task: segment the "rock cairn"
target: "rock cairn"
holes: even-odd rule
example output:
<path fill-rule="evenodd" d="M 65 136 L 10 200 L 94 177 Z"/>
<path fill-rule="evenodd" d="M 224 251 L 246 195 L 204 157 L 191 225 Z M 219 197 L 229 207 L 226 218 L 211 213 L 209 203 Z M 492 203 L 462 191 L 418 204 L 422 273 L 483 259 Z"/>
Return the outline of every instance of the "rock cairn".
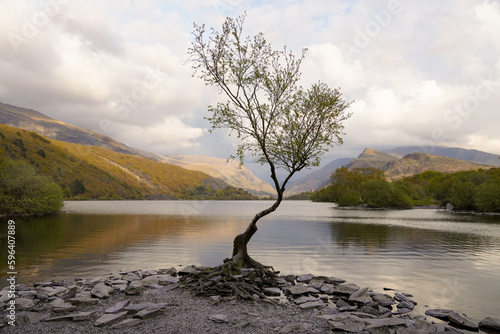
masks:
<path fill-rule="evenodd" d="M 293 275 L 276 277 L 274 286 L 262 288 L 266 297 L 259 300 L 264 303 L 271 301 L 274 306 L 314 312 L 315 321 L 322 321 L 325 331 L 344 333 L 461 333 L 461 329 L 475 331 L 484 328 L 492 332 L 500 331 L 500 319 L 488 317 L 478 323 L 452 310 L 436 309 L 428 309 L 424 314 L 447 322 L 429 320 L 423 315 L 416 315 L 413 311 L 417 303 L 410 294 L 395 292 L 393 295 L 371 291 L 368 287 L 361 287 L 338 278 L 306 274 L 297 276 Z M 153 303 L 149 302 L 131 303 L 129 296 L 144 294 L 154 289 L 173 290 L 183 287 L 179 282 L 179 276 L 192 274 L 205 268 L 190 266 L 178 271 L 174 268 L 159 270 L 141 270 L 130 272 L 122 272 L 118 275 L 90 280 L 80 279 L 35 283 L 33 287 L 22 285 L 16 285 L 16 326 L 37 322 L 91 322 L 93 326 L 120 329 L 136 326 L 164 314 L 169 307 L 169 303 Z M 308 322 L 300 322 L 273 329 L 277 333 L 311 333 Z M 4 318 L 0 327 L 8 326 L 9 314 L 5 311 L 9 302 L 7 290 L 0 291 L 0 305 Z M 206 321 L 221 324 L 232 323 L 228 314 L 211 314 Z M 213 306 L 226 302 L 235 303 L 237 298 L 215 295 L 207 298 Z M 117 302 L 111 306 L 98 308 L 100 304 L 112 295 L 119 297 Z M 37 313 L 44 316 L 33 317 Z"/>

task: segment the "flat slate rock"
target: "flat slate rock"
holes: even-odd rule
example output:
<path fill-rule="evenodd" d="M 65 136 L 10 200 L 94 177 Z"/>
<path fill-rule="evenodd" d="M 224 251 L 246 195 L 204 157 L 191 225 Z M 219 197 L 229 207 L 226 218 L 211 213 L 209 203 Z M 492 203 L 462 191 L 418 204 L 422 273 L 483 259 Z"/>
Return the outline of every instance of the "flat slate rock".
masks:
<path fill-rule="evenodd" d="M 349 301 L 355 301 L 360 303 L 367 304 L 373 302 L 373 300 L 370 296 L 368 292 L 369 288 L 367 287 L 360 289 L 351 294 L 349 298 Z"/>
<path fill-rule="evenodd" d="M 99 301 L 99 299 L 95 298 L 91 298 L 83 296 L 78 296 L 80 297 L 71 298 L 67 300 L 70 303 L 75 306 L 85 306 L 94 305 L 98 303 Z"/>
<path fill-rule="evenodd" d="M 295 285 L 288 287 L 288 291 L 293 295 L 298 295 L 308 293 L 308 287 L 305 285 Z"/>
<path fill-rule="evenodd" d="M 455 312 L 451 312 L 448 316 L 449 321 L 452 323 L 464 328 L 472 330 L 478 330 L 478 327 L 479 328 L 477 323 L 475 323 L 464 315 L 461 315 Z"/>
<path fill-rule="evenodd" d="M 497 318 L 487 317 L 480 322 L 479 325 L 481 327 L 492 329 L 499 331 L 500 331 L 500 319 Z"/>
<path fill-rule="evenodd" d="M 126 316 L 128 312 L 124 311 L 116 314 L 103 314 L 99 319 L 98 318 L 94 324 L 94 326 L 99 327 L 107 325 L 112 323 Z"/>
<path fill-rule="evenodd" d="M 351 295 L 352 294 L 356 291 L 360 289 L 356 284 L 350 283 L 347 283 L 343 284 L 336 285 L 333 291 L 335 293 L 343 294 L 347 294 Z"/>
<path fill-rule="evenodd" d="M 134 314 L 142 310 L 152 306 L 156 305 L 156 304 L 148 302 L 143 302 L 145 303 L 134 304 L 130 304 L 124 308 L 124 311 L 126 311 L 131 314 Z"/>
<path fill-rule="evenodd" d="M 321 301 L 313 301 L 309 302 L 306 302 L 299 305 L 301 309 L 308 310 L 316 308 L 322 308 L 326 306 L 326 304 Z"/>
<path fill-rule="evenodd" d="M 121 311 L 127 306 L 130 304 L 130 300 L 124 300 L 117 303 L 113 306 L 106 309 L 105 312 L 106 313 L 117 313 Z"/>
<path fill-rule="evenodd" d="M 213 321 L 217 323 L 227 323 L 229 322 L 228 317 L 227 315 L 221 314 L 214 314 L 216 315 L 211 315 L 209 316 L 209 320 Z"/>
<path fill-rule="evenodd" d="M 147 308 L 143 309 L 133 316 L 136 317 L 143 319 L 147 319 L 155 317 L 163 313 L 165 308 L 167 304 L 165 303 L 159 303 L 161 304 L 156 304 Z"/>
<path fill-rule="evenodd" d="M 425 311 L 425 315 L 427 315 L 440 319 L 448 320 L 448 315 L 453 312 L 453 310 L 447 309 L 429 309 Z"/>

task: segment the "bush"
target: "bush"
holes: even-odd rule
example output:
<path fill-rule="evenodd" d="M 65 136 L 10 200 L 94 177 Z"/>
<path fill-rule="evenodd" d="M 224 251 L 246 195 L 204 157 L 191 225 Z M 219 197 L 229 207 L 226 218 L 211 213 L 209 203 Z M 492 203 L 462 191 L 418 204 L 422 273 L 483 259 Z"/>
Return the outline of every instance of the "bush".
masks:
<path fill-rule="evenodd" d="M 63 204 L 63 200 L 62 189 L 48 177 L 39 174 L 35 168 L 27 163 L 22 161 L 14 161 L 10 159 L 0 160 L 0 213 L 12 215 L 15 214 L 42 214 L 59 211 Z"/>
<path fill-rule="evenodd" d="M 474 196 L 474 202 L 476 207 L 479 211 L 488 212 L 500 212 L 500 179 L 494 179 L 482 184 L 478 187 L 476 192 Z"/>

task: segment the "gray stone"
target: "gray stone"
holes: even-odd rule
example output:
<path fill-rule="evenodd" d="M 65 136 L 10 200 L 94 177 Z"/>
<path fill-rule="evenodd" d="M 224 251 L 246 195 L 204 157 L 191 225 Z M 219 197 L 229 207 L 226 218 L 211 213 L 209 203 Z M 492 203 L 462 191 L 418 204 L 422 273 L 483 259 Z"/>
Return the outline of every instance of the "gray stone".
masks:
<path fill-rule="evenodd" d="M 186 275 L 198 273 L 198 271 L 195 266 L 187 266 L 180 270 L 179 270 L 178 274 L 181 275 Z"/>
<path fill-rule="evenodd" d="M 298 304 L 302 304 L 308 302 L 314 302 L 319 301 L 319 299 L 314 297 L 308 296 L 303 296 L 294 300 L 294 303 Z"/>
<path fill-rule="evenodd" d="M 57 298 L 50 303 L 49 307 L 55 312 L 63 312 L 72 311 L 76 309 L 76 307 L 69 303 L 64 301 L 63 299 Z"/>
<path fill-rule="evenodd" d="M 404 301 L 400 302 L 397 306 L 397 308 L 407 308 L 413 310 L 415 307 L 416 306 L 412 303 Z"/>
<path fill-rule="evenodd" d="M 23 312 L 24 313 L 17 314 L 16 317 L 16 324 L 19 326 L 26 325 L 24 324 L 29 324 L 33 322 L 32 317 L 30 314 Z"/>
<path fill-rule="evenodd" d="M 336 305 L 338 308 L 348 306 L 352 306 L 344 300 L 340 298 L 337 302 Z"/>
<path fill-rule="evenodd" d="M 68 290 L 64 287 L 55 287 L 48 286 L 44 287 L 41 287 L 37 289 L 37 291 L 38 293 L 46 295 L 50 297 L 60 294 L 63 294 Z"/>
<path fill-rule="evenodd" d="M 500 319 L 496 318 L 488 317 L 479 322 L 479 326 L 482 327 L 492 329 L 499 331 L 500 331 Z"/>
<path fill-rule="evenodd" d="M 373 302 L 373 301 L 368 292 L 369 288 L 367 287 L 360 289 L 351 294 L 349 298 L 350 301 L 355 301 L 360 303 L 367 304 Z"/>
<path fill-rule="evenodd" d="M 338 310 L 340 312 L 352 312 L 357 310 L 357 307 L 355 306 L 342 306 L 344 307 L 339 307 Z"/>
<path fill-rule="evenodd" d="M 113 288 L 109 286 L 108 286 L 101 282 L 102 283 L 97 283 L 91 290 L 91 295 L 100 299 L 108 298 L 109 297 L 109 293 L 113 291 Z"/>
<path fill-rule="evenodd" d="M 121 280 L 125 280 L 129 282 L 136 281 L 142 279 L 141 275 L 135 272 L 131 272 L 126 274 L 121 277 Z"/>
<path fill-rule="evenodd" d="M 477 323 L 475 323 L 464 315 L 461 315 L 455 312 L 451 312 L 448 316 L 449 321 L 454 324 L 458 325 L 464 328 L 476 331 L 479 328 Z"/>
<path fill-rule="evenodd" d="M 210 296 L 210 301 L 212 305 L 216 305 L 219 304 L 222 299 L 223 298 L 219 295 L 214 295 L 216 296 Z"/>
<path fill-rule="evenodd" d="M 143 293 L 146 289 L 142 284 L 140 281 L 132 281 L 125 289 L 125 293 L 128 295 L 139 295 Z"/>
<path fill-rule="evenodd" d="M 149 302 L 145 302 L 143 303 L 135 304 L 131 304 L 125 307 L 124 310 L 131 314 L 134 314 L 144 309 L 156 305 L 154 304 Z"/>
<path fill-rule="evenodd" d="M 105 313 L 116 313 L 120 312 L 125 309 L 124 308 L 130 304 L 130 300 L 124 300 L 117 303 L 113 306 L 105 310 Z"/>
<path fill-rule="evenodd" d="M 143 286 L 148 286 L 148 287 L 152 285 L 157 285 L 159 284 L 159 280 L 158 275 L 154 275 L 156 276 L 148 276 L 139 281 Z"/>
<path fill-rule="evenodd" d="M 112 323 L 121 319 L 127 315 L 126 311 L 115 314 L 104 314 L 99 318 L 98 318 L 94 324 L 94 326 L 99 327 L 107 325 Z"/>
<path fill-rule="evenodd" d="M 310 302 L 306 302 L 299 305 L 301 309 L 308 310 L 316 308 L 322 308 L 326 306 L 326 304 L 321 301 L 314 301 Z"/>
<path fill-rule="evenodd" d="M 280 329 L 279 333 L 283 334 L 294 333 L 306 333 L 309 329 L 309 327 L 301 323 L 297 323 L 293 324 L 289 324 Z"/>
<path fill-rule="evenodd" d="M 159 280 L 159 284 L 166 285 L 173 284 L 177 284 L 179 281 L 179 277 L 175 277 L 171 275 L 167 274 L 163 275 L 159 275 L 157 276 Z"/>
<path fill-rule="evenodd" d="M 320 288 L 321 293 L 322 292 L 330 295 L 333 294 L 335 287 L 333 284 L 328 283 L 324 283 Z"/>
<path fill-rule="evenodd" d="M 406 308 L 399 308 L 394 312 L 391 314 L 398 315 L 409 313 L 413 310 L 412 309 Z"/>
<path fill-rule="evenodd" d="M 395 293 L 394 297 L 396 300 L 401 302 L 401 301 L 406 302 L 413 303 L 411 304 L 417 305 L 417 302 L 412 299 L 408 297 L 408 294 Z"/>
<path fill-rule="evenodd" d="M 448 320 L 448 315 L 453 312 L 453 310 L 447 309 L 429 309 L 425 311 L 425 314 L 436 318 Z"/>
<path fill-rule="evenodd" d="M 348 332 L 358 333 L 362 331 L 363 331 L 364 327 L 365 327 L 364 322 L 357 319 L 353 317 L 347 317 L 339 321 L 328 321 L 329 328 L 332 330 L 342 330 Z"/>
<path fill-rule="evenodd" d="M 369 330 L 384 327 L 390 327 L 395 326 L 406 325 L 408 321 L 404 319 L 396 317 L 391 317 L 393 318 L 375 319 L 365 319 L 366 328 L 364 329 Z"/>
<path fill-rule="evenodd" d="M 72 320 L 75 321 L 81 321 L 90 320 L 90 319 L 94 314 L 96 312 L 92 312 L 92 311 L 90 312 L 82 312 L 74 314 Z"/>
<path fill-rule="evenodd" d="M 314 278 L 308 282 L 308 286 L 319 290 L 324 283 L 325 282 L 324 279 Z"/>
<path fill-rule="evenodd" d="M 119 323 L 115 324 L 110 327 L 113 329 L 118 329 L 129 328 L 137 325 L 143 322 L 143 320 L 137 319 L 127 319 Z"/>
<path fill-rule="evenodd" d="M 308 292 L 308 287 L 305 285 L 294 285 L 287 288 L 290 293 L 295 296 L 296 295 L 304 294 Z"/>
<path fill-rule="evenodd" d="M 17 309 L 22 310 L 28 310 L 32 308 L 35 304 L 33 300 L 34 299 L 24 298 L 17 298 L 15 299 L 16 307 Z"/>
<path fill-rule="evenodd" d="M 113 287 L 117 285 L 128 285 L 129 281 L 120 279 L 118 280 L 114 280 L 109 282 Z"/>
<path fill-rule="evenodd" d="M 74 298 L 79 291 L 79 287 L 76 285 L 72 285 L 67 287 L 66 291 L 62 297 L 64 299 Z"/>
<path fill-rule="evenodd" d="M 83 296 L 78 296 L 80 297 L 71 298 L 67 300 L 70 303 L 75 306 L 85 306 L 94 305 L 98 303 L 99 301 L 99 299 L 95 298 L 91 298 Z"/>
<path fill-rule="evenodd" d="M 281 294 L 281 289 L 277 288 L 265 288 L 264 291 L 265 294 L 269 296 L 280 296 Z"/>
<path fill-rule="evenodd" d="M 18 297 L 32 298 L 37 296 L 37 291 L 33 290 L 29 290 L 31 291 L 18 291 L 17 293 Z M 9 294 L 6 294 L 6 298 L 8 295 Z"/>
<path fill-rule="evenodd" d="M 214 314 L 216 315 L 211 315 L 209 316 L 209 320 L 213 321 L 217 323 L 227 323 L 229 322 L 228 317 L 227 315 L 221 314 Z"/>
<path fill-rule="evenodd" d="M 381 305 L 385 307 L 391 306 L 391 305 L 395 303 L 392 297 L 386 294 L 374 293 L 372 293 L 371 296 L 372 299 L 377 302 Z"/>
<path fill-rule="evenodd" d="M 296 282 L 306 282 L 306 283 L 310 281 L 310 280 L 314 278 L 314 275 L 310 274 L 305 274 L 297 276 L 296 280 L 298 281 Z"/>
<path fill-rule="evenodd" d="M 165 303 L 159 303 L 141 310 L 142 311 L 136 312 L 138 313 L 133 316 L 143 319 L 147 319 L 155 317 L 163 313 L 167 304 Z"/>
<path fill-rule="evenodd" d="M 347 294 L 351 295 L 352 294 L 356 291 L 360 289 L 356 284 L 350 283 L 347 283 L 343 284 L 336 285 L 333 291 L 335 293 L 343 294 Z"/>

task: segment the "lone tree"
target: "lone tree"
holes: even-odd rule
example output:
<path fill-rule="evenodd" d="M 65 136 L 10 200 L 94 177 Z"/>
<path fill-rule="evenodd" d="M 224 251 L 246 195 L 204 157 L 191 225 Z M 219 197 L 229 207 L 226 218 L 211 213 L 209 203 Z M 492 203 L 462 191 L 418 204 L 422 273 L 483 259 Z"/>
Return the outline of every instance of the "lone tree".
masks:
<path fill-rule="evenodd" d="M 193 66 L 194 73 L 204 80 L 207 85 L 218 87 L 228 100 L 208 107 L 211 116 L 207 118 L 212 126 L 211 131 L 221 128 L 230 129 L 241 141 L 233 158 L 239 158 L 241 165 L 246 153 L 256 156 L 261 164 L 268 164 L 278 197 L 272 206 L 256 214 L 245 231 L 235 237 L 232 258 L 225 260 L 222 266 L 209 275 L 213 277 L 220 272 L 237 272 L 242 268 L 253 268 L 264 277 L 272 276 L 273 272 L 249 256 L 247 246 L 252 236 L 256 233 L 258 220 L 276 210 L 282 201 L 286 184 L 296 172 L 311 166 L 319 166 L 320 156 L 335 144 L 342 144 L 343 127 L 342 122 L 351 116 L 344 112 L 350 104 L 345 101 L 338 89 L 332 89 L 320 82 L 312 85 L 307 91 L 298 85 L 301 74 L 299 70 L 307 50 L 302 50 L 302 55 L 297 57 L 285 47 L 282 51 L 272 49 L 261 32 L 253 37 L 243 37 L 242 32 L 246 14 L 235 19 L 229 18 L 223 23 L 221 31 L 212 30 L 207 40 L 204 25 L 194 25 L 194 41 L 189 51 L 189 59 Z M 280 182 L 276 171 L 281 168 L 288 173 Z"/>

